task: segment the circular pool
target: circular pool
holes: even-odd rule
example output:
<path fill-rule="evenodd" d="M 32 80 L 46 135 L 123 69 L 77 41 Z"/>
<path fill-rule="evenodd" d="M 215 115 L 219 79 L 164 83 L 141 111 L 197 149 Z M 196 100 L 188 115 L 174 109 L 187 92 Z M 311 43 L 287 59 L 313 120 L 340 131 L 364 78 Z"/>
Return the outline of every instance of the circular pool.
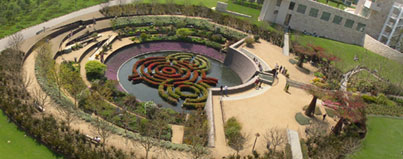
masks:
<path fill-rule="evenodd" d="M 207 95 L 205 91 L 207 87 L 234 86 L 242 84 L 241 80 L 237 74 L 218 60 L 223 60 L 222 54 L 211 48 L 200 48 L 205 46 L 194 44 L 185 44 L 192 47 L 186 46 L 182 43 L 179 44 L 180 48 L 170 48 L 171 51 L 146 51 L 141 49 L 151 48 L 152 42 L 146 46 L 134 45 L 117 50 L 114 54 L 106 63 L 108 67 L 106 75 L 108 79 L 119 81 L 119 89 L 135 96 L 142 101 L 153 101 L 167 108 L 171 108 L 178 112 L 187 112 L 190 107 L 184 107 L 188 101 L 197 101 Z M 171 82 L 172 88 L 169 84 L 169 79 L 174 80 L 184 80 L 189 83 L 180 83 L 181 81 Z M 183 57 L 184 59 L 172 60 L 171 56 L 177 54 L 177 57 Z M 170 95 L 174 94 L 173 97 L 178 96 L 176 100 L 166 96 Z M 218 58 L 213 59 L 209 54 L 216 54 Z M 173 42 L 169 42 L 171 46 L 178 43 Z M 189 64 L 193 62 L 192 66 L 181 63 L 182 62 Z M 195 50 L 187 50 L 190 48 L 198 48 Z M 195 99 L 190 99 L 193 95 Z M 199 104 L 204 102 L 200 100 Z M 170 93 L 167 89 L 171 89 Z M 159 45 L 168 43 L 165 42 Z M 167 100 L 168 97 L 172 100 Z M 153 64 L 152 62 L 158 60 Z M 162 83 L 168 81 L 168 83 Z M 185 58 L 187 55 L 188 59 Z"/>

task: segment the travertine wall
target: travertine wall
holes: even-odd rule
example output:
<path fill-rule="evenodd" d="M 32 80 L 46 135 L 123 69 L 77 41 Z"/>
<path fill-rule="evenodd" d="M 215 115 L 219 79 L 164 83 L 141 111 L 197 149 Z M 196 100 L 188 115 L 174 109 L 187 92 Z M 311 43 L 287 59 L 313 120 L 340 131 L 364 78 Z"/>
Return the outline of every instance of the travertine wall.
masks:
<path fill-rule="evenodd" d="M 353 44 L 362 45 L 363 41 L 362 40 L 365 34 L 364 32 L 357 30 L 358 23 L 366 24 L 368 20 L 364 17 L 354 14 L 346 12 L 337 8 L 313 1 L 309 0 L 282 0 L 281 6 L 277 6 L 277 0 L 266 0 L 264 4 L 264 9 L 265 13 L 261 13 L 259 19 L 274 22 L 278 24 L 283 25 L 286 20 L 287 15 L 290 14 L 291 18 L 289 22 L 289 26 L 293 29 L 301 31 L 306 31 L 311 33 L 315 33 L 320 36 L 335 40 Z M 323 11 L 330 13 L 331 15 L 328 21 L 322 20 L 321 18 Z M 307 7 L 304 14 L 297 12 L 299 4 L 305 5 Z M 317 17 L 313 17 L 309 15 L 311 8 L 319 9 Z M 349 28 L 344 26 L 347 19 L 350 19 L 354 21 L 352 28 Z M 338 24 L 332 23 L 335 15 L 342 17 L 342 21 Z M 290 11 L 289 6 L 291 2 L 296 3 L 294 9 Z"/>
<path fill-rule="evenodd" d="M 235 44 L 230 47 L 229 46 L 228 52 L 224 61 L 224 65 L 228 66 L 229 67 L 236 73 L 237 73 L 243 83 L 246 83 L 255 74 L 258 69 L 255 63 L 246 55 L 237 50 L 238 45 L 242 44 L 244 40 L 241 40 Z"/>
<path fill-rule="evenodd" d="M 402 3 L 403 5 L 403 0 L 376 0 L 376 4 L 381 10 L 379 11 L 371 10 L 369 14 L 367 25 L 366 33 L 375 38 L 376 39 L 378 39 L 380 34 L 389 14 L 391 9 L 394 2 Z M 364 7 L 365 1 L 369 1 L 367 0 L 360 0 L 358 4 L 357 5 L 356 12 L 357 14 L 361 14 Z"/>
<path fill-rule="evenodd" d="M 363 47 L 382 56 L 386 57 L 390 59 L 395 60 L 403 64 L 403 54 L 396 50 L 391 48 L 388 46 L 378 41 L 372 37 L 368 35 L 365 35 L 364 41 L 364 45 Z"/>

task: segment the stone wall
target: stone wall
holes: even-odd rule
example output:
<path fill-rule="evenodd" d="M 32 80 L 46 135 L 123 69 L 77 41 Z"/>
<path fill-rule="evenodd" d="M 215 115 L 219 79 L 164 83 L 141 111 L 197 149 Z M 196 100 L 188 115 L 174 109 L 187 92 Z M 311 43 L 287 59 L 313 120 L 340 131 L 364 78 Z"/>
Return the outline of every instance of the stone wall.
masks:
<path fill-rule="evenodd" d="M 229 67 L 236 73 L 237 73 L 243 83 L 245 83 L 252 78 L 252 77 L 256 72 L 258 69 L 255 63 L 248 56 L 237 50 L 238 49 L 236 48 L 242 44 L 244 40 L 242 40 L 229 47 L 228 52 L 224 61 L 224 65 L 228 66 Z"/>
<path fill-rule="evenodd" d="M 378 41 L 372 37 L 367 34 L 366 34 L 364 38 L 364 43 L 363 47 L 382 56 L 386 57 L 390 59 L 395 60 L 403 64 L 403 53 L 401 53 L 398 51 Z"/>

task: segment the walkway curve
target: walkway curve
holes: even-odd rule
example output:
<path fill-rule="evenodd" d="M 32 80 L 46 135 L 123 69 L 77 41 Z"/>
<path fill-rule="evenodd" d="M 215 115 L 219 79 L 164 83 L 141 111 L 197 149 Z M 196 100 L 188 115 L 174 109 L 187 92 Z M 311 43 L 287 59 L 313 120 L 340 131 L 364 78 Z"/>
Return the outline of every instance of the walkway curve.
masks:
<path fill-rule="evenodd" d="M 44 28 L 48 28 L 53 27 L 76 17 L 84 15 L 101 10 L 106 4 L 106 3 L 102 4 L 101 4 L 86 8 L 67 14 L 42 23 L 30 27 L 22 30 L 14 34 L 5 37 L 1 39 L 0 40 L 0 51 L 2 51 L 8 48 L 8 41 L 10 37 L 16 34 L 20 34 L 23 36 L 24 40 L 32 37 L 36 36 L 36 33 Z M 113 0 L 109 2 L 109 6 L 112 6 L 119 5 L 121 0 Z M 128 4 L 132 2 L 134 0 L 125 0 L 127 1 L 122 1 L 122 3 Z"/>

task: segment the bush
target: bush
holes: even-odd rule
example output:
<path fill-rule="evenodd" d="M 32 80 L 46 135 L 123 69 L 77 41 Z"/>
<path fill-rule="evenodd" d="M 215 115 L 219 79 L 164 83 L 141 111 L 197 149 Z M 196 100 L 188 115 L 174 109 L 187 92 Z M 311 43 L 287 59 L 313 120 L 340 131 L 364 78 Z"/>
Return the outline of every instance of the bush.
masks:
<path fill-rule="evenodd" d="M 225 124 L 224 128 L 225 132 L 225 135 L 227 139 L 229 144 L 231 145 L 232 143 L 237 142 L 233 139 L 237 139 L 237 136 L 242 136 L 241 133 L 242 126 L 241 125 L 236 119 L 235 117 L 231 117 Z"/>
<path fill-rule="evenodd" d="M 377 102 L 377 98 L 373 96 L 367 95 L 362 95 L 362 99 L 367 103 L 376 103 Z"/>
<path fill-rule="evenodd" d="M 88 61 L 85 66 L 87 78 L 88 80 L 93 81 L 97 79 L 102 79 L 104 78 L 104 74 L 106 70 L 106 65 L 98 61 Z"/>
<path fill-rule="evenodd" d="M 296 121 L 301 125 L 309 125 L 311 120 L 311 119 L 305 116 L 301 113 L 297 113 L 295 116 Z"/>
<path fill-rule="evenodd" d="M 193 31 L 188 28 L 181 28 L 176 30 L 176 34 L 178 37 L 183 39 L 188 37 L 193 34 Z"/>
<path fill-rule="evenodd" d="M 246 46 L 249 47 L 253 47 L 253 43 L 255 42 L 253 38 L 249 37 L 245 39 Z"/>

